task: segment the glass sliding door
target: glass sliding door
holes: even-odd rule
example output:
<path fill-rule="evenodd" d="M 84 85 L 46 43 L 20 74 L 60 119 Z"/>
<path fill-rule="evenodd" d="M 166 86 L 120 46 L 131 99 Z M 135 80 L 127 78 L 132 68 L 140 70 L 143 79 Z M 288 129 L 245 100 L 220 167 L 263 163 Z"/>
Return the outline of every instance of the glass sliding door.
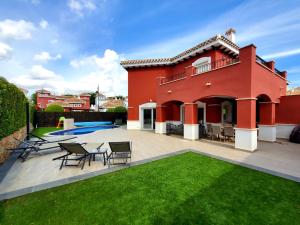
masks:
<path fill-rule="evenodd" d="M 151 130 L 154 129 L 155 116 L 157 115 L 155 115 L 156 111 L 155 108 L 144 108 L 143 111 L 143 129 Z"/>
<path fill-rule="evenodd" d="M 152 129 L 152 109 L 143 109 L 143 129 Z"/>

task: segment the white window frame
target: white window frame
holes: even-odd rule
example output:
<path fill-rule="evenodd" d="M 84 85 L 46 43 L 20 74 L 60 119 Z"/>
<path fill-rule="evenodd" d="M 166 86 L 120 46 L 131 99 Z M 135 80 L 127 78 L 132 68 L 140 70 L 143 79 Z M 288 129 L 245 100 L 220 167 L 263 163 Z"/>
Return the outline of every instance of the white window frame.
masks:
<path fill-rule="evenodd" d="M 196 68 L 196 74 L 198 74 L 206 72 L 211 70 L 211 57 L 202 57 L 198 59 L 192 63 L 192 66 Z M 206 67 L 202 67 L 207 64 L 208 66 Z"/>

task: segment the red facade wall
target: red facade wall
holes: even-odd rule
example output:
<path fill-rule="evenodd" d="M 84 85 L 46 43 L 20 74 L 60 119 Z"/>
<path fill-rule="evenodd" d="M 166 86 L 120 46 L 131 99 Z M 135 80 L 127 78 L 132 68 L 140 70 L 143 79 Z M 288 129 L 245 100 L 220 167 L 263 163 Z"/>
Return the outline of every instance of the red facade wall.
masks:
<path fill-rule="evenodd" d="M 155 102 L 157 101 L 156 96 L 156 88 L 159 81 L 158 77 L 167 75 L 170 68 L 161 66 L 162 67 L 158 67 L 138 68 L 128 69 L 128 120 L 138 120 L 139 114 L 139 105 L 152 101 Z"/>
<path fill-rule="evenodd" d="M 264 125 L 274 125 L 275 123 L 275 103 L 271 102 L 269 103 L 260 103 L 259 110 L 260 116 L 260 120 L 259 124 Z"/>
<path fill-rule="evenodd" d="M 192 63 L 199 58 L 209 56 L 215 61 L 225 56 L 223 52 L 219 50 L 212 50 L 190 58 L 172 66 L 162 66 L 135 68 L 128 69 L 128 99 L 129 103 L 128 116 L 128 120 L 139 120 L 139 105 L 150 101 L 157 102 L 158 105 L 166 105 L 166 120 L 180 120 L 179 106 L 169 106 L 167 102 L 193 103 L 199 100 L 203 101 L 209 97 L 223 97 L 235 99 L 254 99 L 261 94 L 266 95 L 270 98 L 272 102 L 278 102 L 281 95 L 285 95 L 286 87 L 286 80 L 282 77 L 276 74 L 271 69 L 256 62 L 256 48 L 253 44 L 240 49 L 239 58 L 239 62 L 219 69 L 213 70 L 197 75 L 193 75 Z M 249 100 L 247 101 L 237 101 L 237 125 L 241 128 L 256 128 L 256 100 Z M 215 106 L 207 104 L 206 110 L 206 122 L 221 123 L 221 105 L 215 102 Z M 185 78 L 177 81 L 161 84 L 159 77 L 165 77 L 175 75 L 185 73 Z M 280 111 L 280 117 L 284 117 Z M 287 105 L 291 103 L 283 103 Z"/>
<path fill-rule="evenodd" d="M 280 103 L 278 104 L 276 104 L 276 123 L 283 124 L 300 124 L 300 95 L 293 95 L 289 96 L 282 96 L 280 99 Z"/>
<path fill-rule="evenodd" d="M 217 98 L 209 98 L 205 99 L 201 99 L 201 102 L 205 102 L 206 104 L 206 122 L 211 123 L 220 123 L 221 121 L 221 106 L 222 100 Z"/>

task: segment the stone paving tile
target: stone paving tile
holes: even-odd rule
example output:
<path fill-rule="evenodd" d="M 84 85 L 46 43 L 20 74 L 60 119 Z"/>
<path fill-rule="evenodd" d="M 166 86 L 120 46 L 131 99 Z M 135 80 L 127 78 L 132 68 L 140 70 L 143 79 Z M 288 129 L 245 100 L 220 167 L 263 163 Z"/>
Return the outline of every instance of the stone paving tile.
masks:
<path fill-rule="evenodd" d="M 104 148 L 109 148 L 108 141 L 132 141 L 133 145 L 133 155 L 132 162 L 142 162 L 159 158 L 169 154 L 175 154 L 179 151 L 190 149 L 215 157 L 256 169 L 286 177 L 295 180 L 300 179 L 300 146 L 296 144 L 286 142 L 276 143 L 258 142 L 258 151 L 252 153 L 233 149 L 231 145 L 215 144 L 209 141 L 189 141 L 181 138 L 170 136 L 156 134 L 146 131 L 136 131 L 132 130 L 128 131 L 123 128 L 99 131 L 92 133 L 78 136 L 78 142 L 99 143 L 104 142 Z M 62 181 L 67 182 L 75 181 L 82 176 L 83 178 L 99 174 L 107 170 L 107 166 L 104 166 L 100 156 L 89 167 L 87 163 L 82 171 L 79 167 L 65 167 L 59 171 L 60 161 L 52 161 L 52 158 L 64 154 L 58 150 L 47 154 L 42 154 L 35 155 L 23 163 L 20 160 L 15 162 L 0 183 L 0 194 L 2 197 L 7 193 L 13 193 L 19 190 L 22 193 L 27 193 L 32 191 L 54 186 Z"/>

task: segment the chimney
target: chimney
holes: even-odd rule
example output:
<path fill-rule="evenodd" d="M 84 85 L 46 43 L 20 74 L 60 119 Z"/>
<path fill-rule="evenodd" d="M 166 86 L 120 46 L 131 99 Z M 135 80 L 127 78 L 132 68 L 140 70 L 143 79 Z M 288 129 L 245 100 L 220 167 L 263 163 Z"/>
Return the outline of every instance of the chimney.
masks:
<path fill-rule="evenodd" d="M 235 35 L 236 31 L 232 28 L 230 28 L 230 29 L 226 31 L 225 36 L 226 34 L 227 39 L 234 43 L 236 43 L 236 39 Z"/>

